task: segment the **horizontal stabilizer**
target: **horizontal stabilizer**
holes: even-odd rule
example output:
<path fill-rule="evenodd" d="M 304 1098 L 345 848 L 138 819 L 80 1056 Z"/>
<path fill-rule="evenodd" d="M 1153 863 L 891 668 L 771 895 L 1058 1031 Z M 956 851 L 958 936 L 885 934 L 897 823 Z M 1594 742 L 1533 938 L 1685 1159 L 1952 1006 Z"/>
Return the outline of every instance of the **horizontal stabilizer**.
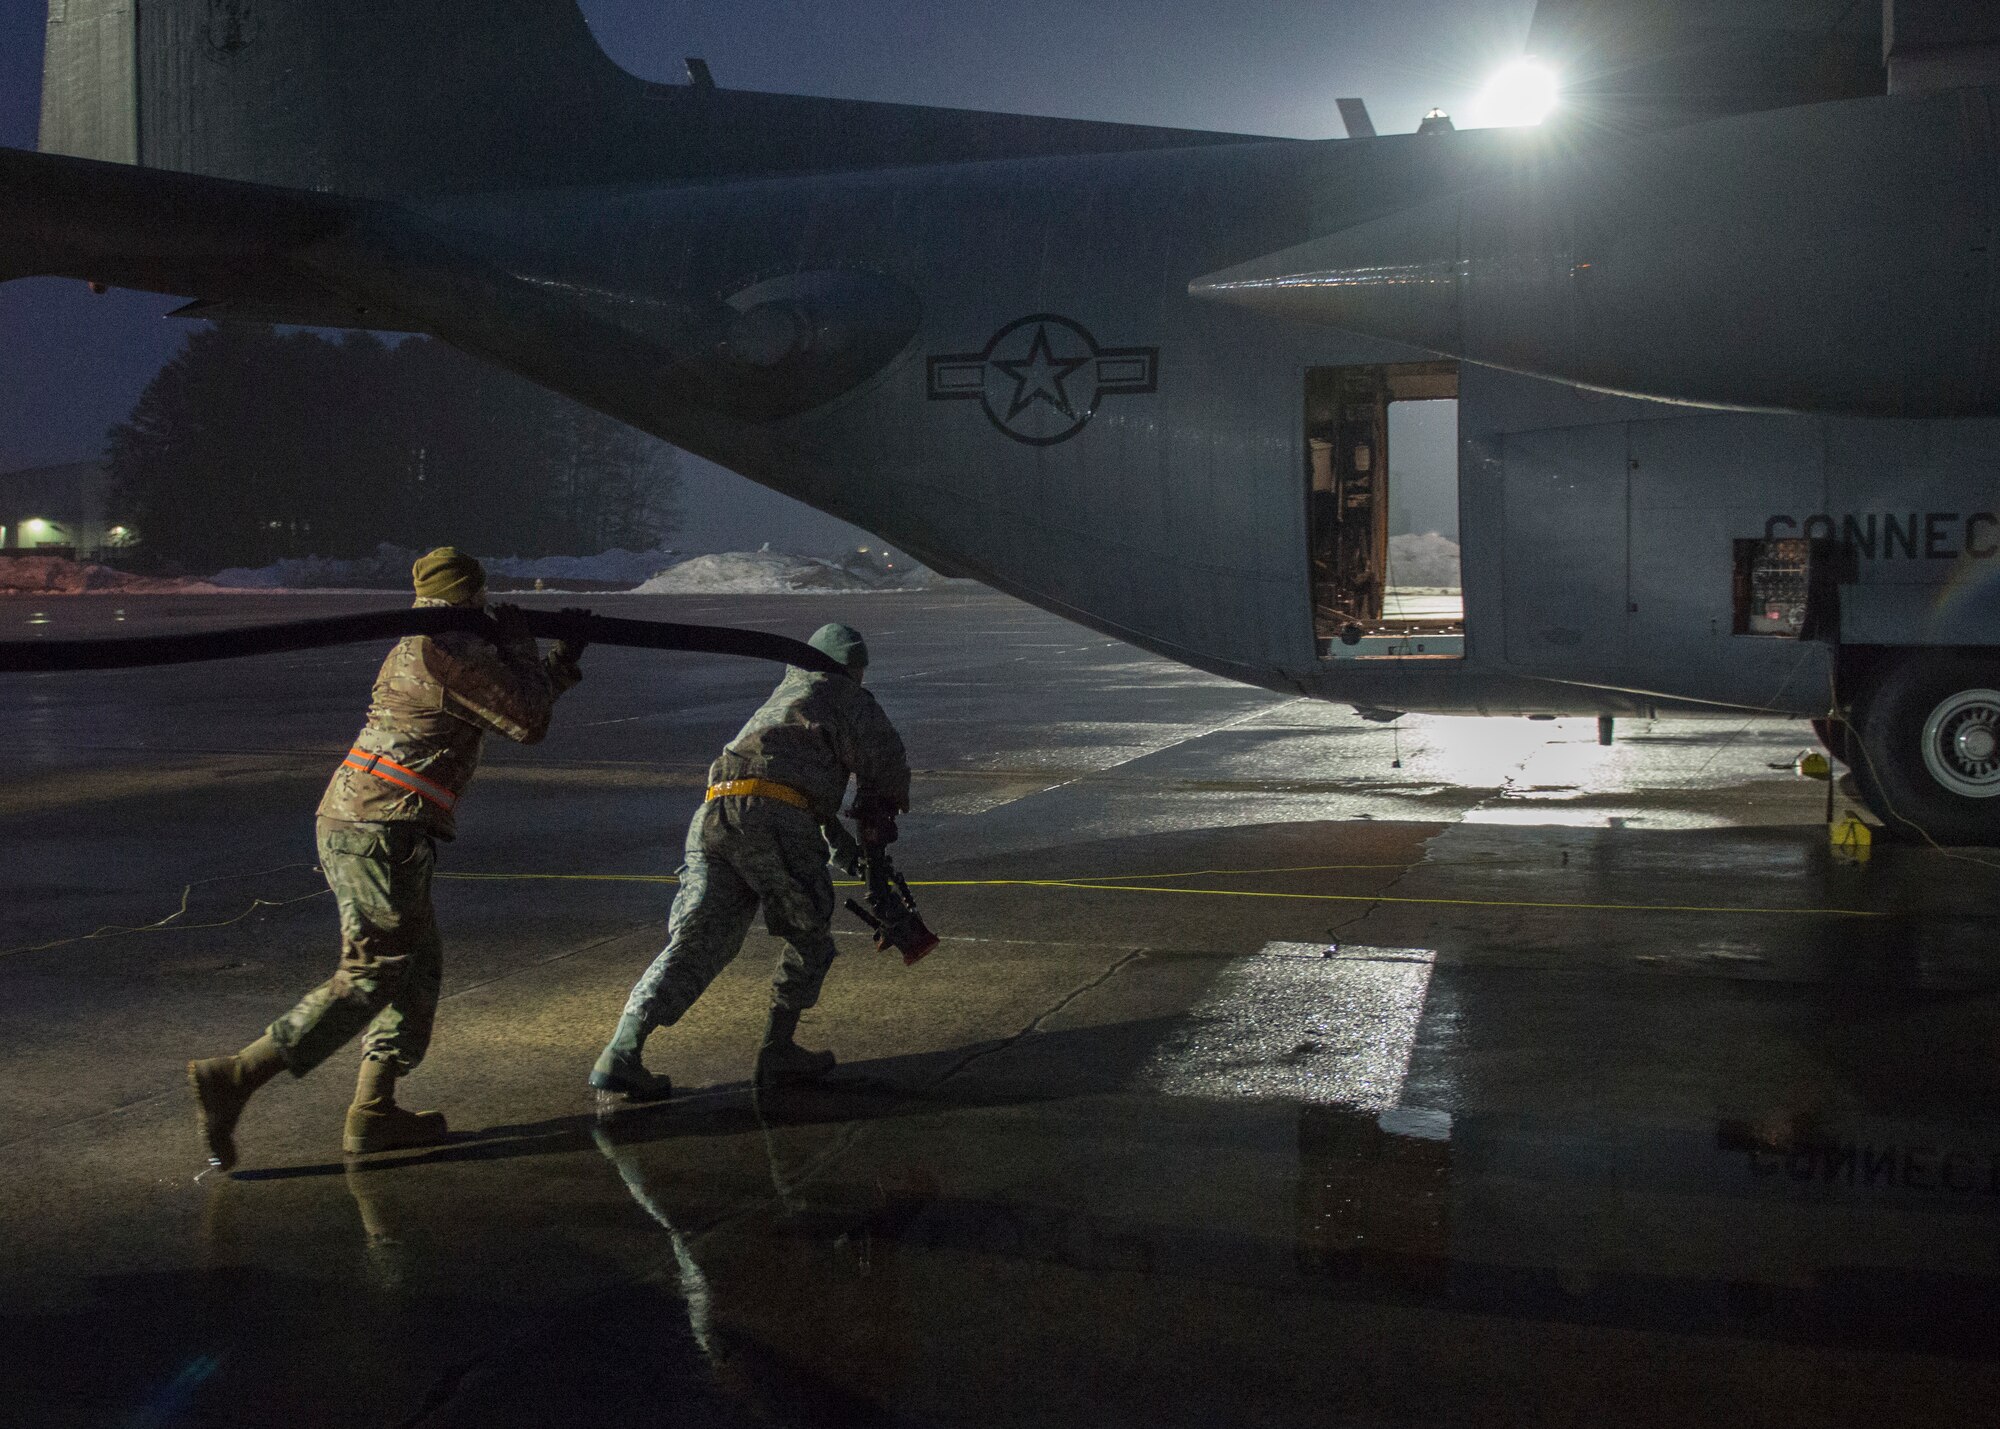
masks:
<path fill-rule="evenodd" d="M 324 196 L 75 158 L 0 148 L 0 281 L 31 276 L 61 276 L 105 284 L 208 299 L 303 304 L 324 310 L 341 306 L 329 292 L 288 265 L 286 257 L 337 232 L 350 217 L 351 207 Z"/>
<path fill-rule="evenodd" d="M 411 332 L 418 331 L 389 312 L 332 296 L 319 303 L 300 301 L 280 302 L 196 300 L 169 312 L 166 316 L 186 320 L 387 332 Z"/>

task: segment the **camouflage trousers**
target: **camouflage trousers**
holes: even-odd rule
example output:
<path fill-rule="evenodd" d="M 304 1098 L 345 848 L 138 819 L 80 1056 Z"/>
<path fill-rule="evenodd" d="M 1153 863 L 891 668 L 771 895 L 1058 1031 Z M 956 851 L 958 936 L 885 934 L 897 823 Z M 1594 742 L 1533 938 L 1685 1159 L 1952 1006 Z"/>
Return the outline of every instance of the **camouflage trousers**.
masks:
<path fill-rule="evenodd" d="M 768 932 L 787 943 L 774 974 L 772 1006 L 803 1012 L 815 1004 L 836 949 L 830 930 L 835 901 L 825 842 L 815 819 L 806 811 L 778 801 L 751 797 L 726 797 L 707 802 L 690 823 L 679 889 L 670 912 L 667 944 L 634 986 L 624 1013 L 651 1026 L 674 1024 L 738 953 L 761 904 Z"/>
<path fill-rule="evenodd" d="M 294 1075 L 302 1076 L 365 1030 L 362 1056 L 411 1071 L 422 1061 L 430 1041 L 441 983 L 442 947 L 430 896 L 436 844 L 420 826 L 408 823 L 356 823 L 321 818 L 317 827 L 320 864 L 338 904 L 342 948 L 337 972 L 268 1028 Z"/>

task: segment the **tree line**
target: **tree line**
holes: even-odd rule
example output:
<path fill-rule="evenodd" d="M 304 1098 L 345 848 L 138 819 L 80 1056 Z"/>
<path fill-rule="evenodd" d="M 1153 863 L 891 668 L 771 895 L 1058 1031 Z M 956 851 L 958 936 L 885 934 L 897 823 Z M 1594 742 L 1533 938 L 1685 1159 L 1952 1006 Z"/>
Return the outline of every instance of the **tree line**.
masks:
<path fill-rule="evenodd" d="M 108 433 L 109 520 L 137 533 L 133 554 L 150 567 L 199 571 L 312 555 L 339 558 L 368 555 L 382 542 L 418 549 L 445 543 L 485 555 L 589 554 L 615 547 L 652 550 L 672 531 L 679 478 L 675 449 L 601 414 L 424 337 L 391 343 L 367 332 L 338 336 L 234 323 L 199 327 L 146 388 L 129 417 Z"/>

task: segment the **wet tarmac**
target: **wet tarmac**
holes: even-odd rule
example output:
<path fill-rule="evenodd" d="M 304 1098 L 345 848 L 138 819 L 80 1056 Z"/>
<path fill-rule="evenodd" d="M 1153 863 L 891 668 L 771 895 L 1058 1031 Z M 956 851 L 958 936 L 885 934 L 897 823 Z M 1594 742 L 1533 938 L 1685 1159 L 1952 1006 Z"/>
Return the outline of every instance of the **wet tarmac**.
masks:
<path fill-rule="evenodd" d="M 1390 727 L 1176 668 L 995 596 L 720 598 L 590 597 L 601 611 L 802 631 L 841 617 L 869 633 L 875 686 L 920 769 L 900 855 L 945 946 L 912 969 L 852 933 L 801 1039 L 843 1058 L 826 1085 L 758 1098 L 745 1085 L 775 946 L 760 931 L 692 1015 L 648 1048 L 683 1090 L 669 1104 L 602 1115 L 582 1079 L 633 978 L 658 947 L 680 838 L 709 758 L 768 689 L 772 671 L 742 662 L 594 649 L 545 746 L 490 749 L 441 864 L 448 979 L 436 1045 L 406 1099 L 449 1111 L 455 1133 L 443 1148 L 349 1160 L 338 1153 L 351 1061 L 263 1092 L 244 1121 L 238 1173 L 200 1177 L 181 1064 L 241 1045 L 332 965 L 332 909 L 312 867 L 312 803 L 357 722 L 378 649 L 150 671 L 0 678 L 0 1046 L 0 1420 L 39 1425 L 1838 1425 L 1990 1423 L 2000 1376 L 2000 1138 L 1993 855 L 1881 848 L 1861 867 L 1828 852 L 1824 786 L 1788 772 L 1810 734 L 1785 721 L 1625 722 L 1606 748 L 1592 723 L 1414 718 Z M 223 624 L 381 606 L 380 596 L 0 600 L 0 637 Z"/>

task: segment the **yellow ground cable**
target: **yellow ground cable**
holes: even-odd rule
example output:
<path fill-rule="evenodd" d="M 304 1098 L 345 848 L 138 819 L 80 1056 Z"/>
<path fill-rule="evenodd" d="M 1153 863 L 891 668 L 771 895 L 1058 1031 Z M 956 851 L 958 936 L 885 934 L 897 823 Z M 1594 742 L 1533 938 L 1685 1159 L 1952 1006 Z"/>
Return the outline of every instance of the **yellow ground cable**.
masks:
<path fill-rule="evenodd" d="M 1871 910 L 1570 902 L 1566 901 L 1433 898 L 1366 893 L 1335 894 L 1165 887 L 1080 879 L 1023 879 L 911 880 L 912 888 L 1035 888 L 1323 902 L 1589 911 L 1873 918 L 1887 915 Z M 186 912 L 193 888 L 228 879 L 213 879 L 185 886 L 177 911 L 154 923 L 134 926 L 111 925 L 86 934 L 23 947 L 0 949 L 0 957 L 43 951 L 74 943 L 151 932 L 207 930 L 239 923 L 262 908 L 277 908 L 327 895 L 325 888 L 289 900 L 254 899 L 242 913 L 217 922 L 190 924 L 177 922 Z M 465 881 L 556 881 L 679 884 L 676 875 L 506 872 L 439 872 L 437 879 Z M 1201 871 L 1177 874 L 1125 875 L 1129 878 L 1152 879 L 1190 877 L 1205 873 L 1226 876 L 1368 869 L 1398 869 L 1417 866 L 1389 864 Z M 234 878 L 255 877 L 309 865 L 290 865 Z M 836 880 L 837 888 L 865 887 L 859 880 Z"/>
<path fill-rule="evenodd" d="M 1217 868 L 1169 873 L 1078 876 L 1059 881 L 1069 884 L 1093 884 L 1108 880 L 1144 881 L 1212 876 L 1243 877 L 1311 872 L 1348 871 L 1403 871 L 1424 865 L 1420 863 L 1387 863 L 1379 864 L 1319 865 L 1240 869 Z M 675 875 L 440 872 L 435 877 L 465 879 L 581 881 L 614 881 L 678 883 Z M 862 886 L 859 881 L 836 881 L 836 887 Z"/>
<path fill-rule="evenodd" d="M 909 880 L 911 888 L 1051 888 L 1081 891 L 1101 891 L 1347 903 L 1390 903 L 1411 905 L 1656 913 L 1668 912 L 1734 916 L 1761 915 L 1872 918 L 1886 915 L 1876 911 L 1834 908 L 1678 905 L 1417 897 L 1366 893 L 1332 894 L 1162 887 L 1055 879 L 970 879 L 966 880 Z M 673 875 L 501 873 L 438 873 L 440 879 L 514 881 L 612 881 L 654 883 L 678 883 Z M 836 887 L 861 887 L 858 881 L 836 880 Z"/>
<path fill-rule="evenodd" d="M 1253 876 L 1311 872 L 1350 871 L 1399 871 L 1419 867 L 1422 863 L 1386 863 L 1300 866 L 1242 869 L 1215 868 L 1171 873 L 1083 876 L 1068 881 L 1083 883 L 1093 883 L 1103 880 L 1117 879 L 1146 881 L 1211 876 Z"/>
<path fill-rule="evenodd" d="M 505 872 L 440 872 L 433 874 L 439 880 L 480 881 L 569 881 L 677 884 L 680 880 L 674 875 Z"/>
<path fill-rule="evenodd" d="M 1885 915 L 1871 910 L 1765 907 L 1596 903 L 1556 901 L 1434 898 L 1363 893 L 1351 894 L 1325 894 L 1240 890 L 1200 889 L 1025 879 L 1015 880 L 910 881 L 910 887 L 1040 887 L 1082 890 L 1351 903 L 1355 902 L 1505 908 L 1529 908 L 1588 911 L 1675 912 L 1738 915 L 1759 914 L 1852 917 L 1876 917 Z"/>

